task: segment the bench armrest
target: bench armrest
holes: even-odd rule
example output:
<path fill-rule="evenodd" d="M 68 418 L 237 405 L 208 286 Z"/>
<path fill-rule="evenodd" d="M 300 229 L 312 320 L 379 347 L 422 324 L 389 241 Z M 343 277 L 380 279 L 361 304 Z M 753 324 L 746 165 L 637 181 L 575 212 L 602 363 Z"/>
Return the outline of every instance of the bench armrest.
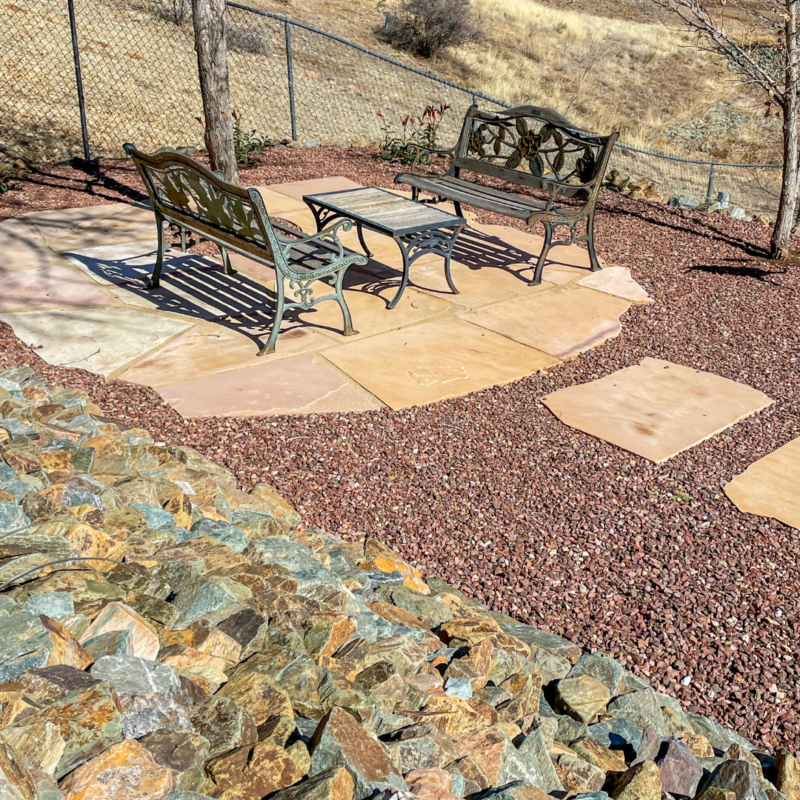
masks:
<path fill-rule="evenodd" d="M 456 148 L 443 149 L 428 147 L 414 143 L 408 143 L 407 147 L 410 152 L 412 150 L 416 151 L 412 165 L 412 171 L 416 171 L 423 158 L 427 155 L 441 155 L 449 157 L 452 161 L 456 156 Z"/>
<path fill-rule="evenodd" d="M 343 219 L 336 222 L 332 225 L 312 235 L 298 234 L 298 239 L 290 239 L 281 235 L 276 232 L 276 236 L 281 244 L 282 254 L 287 259 L 291 250 L 299 245 L 319 240 L 330 240 L 336 247 L 339 251 L 335 255 L 336 260 L 342 259 L 345 255 L 344 248 L 337 235 L 338 230 L 349 231 L 352 227 L 352 221 L 348 219 Z"/>

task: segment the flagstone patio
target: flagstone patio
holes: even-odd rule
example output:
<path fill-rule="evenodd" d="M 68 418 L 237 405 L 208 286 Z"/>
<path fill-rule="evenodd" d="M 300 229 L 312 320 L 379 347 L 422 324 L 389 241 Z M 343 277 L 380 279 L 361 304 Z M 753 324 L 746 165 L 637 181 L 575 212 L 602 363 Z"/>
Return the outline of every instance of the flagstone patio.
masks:
<path fill-rule="evenodd" d="M 620 333 L 622 317 L 631 304 L 651 301 L 625 268 L 612 268 L 596 274 L 588 272 L 588 253 L 577 246 L 555 249 L 540 287 L 528 284 L 542 239 L 514 228 L 478 224 L 473 217 L 457 243 L 451 268 L 459 295 L 447 288 L 441 257 L 426 256 L 412 265 L 411 284 L 394 310 L 387 309 L 400 277 L 401 254 L 393 240 L 367 231 L 366 239 L 375 256 L 366 267 L 348 270 L 345 292 L 358 335 L 343 337 L 339 306 L 329 302 L 285 319 L 275 354 L 257 358 L 259 346 L 270 330 L 275 272 L 237 255 L 232 260 L 239 274 L 225 275 L 217 258 L 172 250 L 167 256 L 159 290 L 145 290 L 155 258 L 155 228 L 152 214 L 146 206 L 116 204 L 35 213 L 0 223 L 0 318 L 49 363 L 76 367 L 154 387 L 179 412 L 188 416 L 234 416 L 398 408 L 431 402 L 507 382 L 549 368 Z M 314 220 L 301 195 L 354 187 L 352 180 L 333 177 L 260 188 L 269 212 L 313 232 Z M 342 236 L 347 246 L 360 251 L 354 230 Z"/>

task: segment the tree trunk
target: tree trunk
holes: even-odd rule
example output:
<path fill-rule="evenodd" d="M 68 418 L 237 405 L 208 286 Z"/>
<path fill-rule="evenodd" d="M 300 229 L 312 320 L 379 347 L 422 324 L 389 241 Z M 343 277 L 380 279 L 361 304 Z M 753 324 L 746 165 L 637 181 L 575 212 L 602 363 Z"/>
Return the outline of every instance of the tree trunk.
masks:
<path fill-rule="evenodd" d="M 213 171 L 221 171 L 228 182 L 238 182 L 238 173 L 235 154 L 229 84 L 229 74 L 225 33 L 226 17 L 226 0 L 193 0 L 192 4 L 195 41 L 198 63 L 198 70 L 205 120 L 205 142 Z"/>
<path fill-rule="evenodd" d="M 783 165 L 782 182 L 778 213 L 770 244 L 770 257 L 783 260 L 789 253 L 789 240 L 794 222 L 798 191 L 800 187 L 800 144 L 798 140 L 798 101 L 797 78 L 798 74 L 797 19 L 797 0 L 787 0 L 785 31 L 786 59 L 785 92 L 783 106 Z"/>

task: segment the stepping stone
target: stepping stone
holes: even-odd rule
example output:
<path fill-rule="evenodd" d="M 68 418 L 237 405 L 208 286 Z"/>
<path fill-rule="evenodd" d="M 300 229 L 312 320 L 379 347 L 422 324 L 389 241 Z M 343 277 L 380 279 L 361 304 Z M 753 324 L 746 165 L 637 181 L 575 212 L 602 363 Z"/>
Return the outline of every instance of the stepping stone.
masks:
<path fill-rule="evenodd" d="M 632 277 L 629 269 L 623 267 L 611 266 L 590 274 L 577 281 L 578 285 L 593 289 L 627 299 L 633 303 L 652 303 L 653 301 L 644 289 Z"/>
<path fill-rule="evenodd" d="M 774 518 L 794 528 L 800 529 L 800 493 L 797 489 L 800 485 L 800 439 L 799 437 L 750 465 L 744 472 L 737 476 L 725 486 L 725 492 L 732 501 L 741 511 Z"/>
<path fill-rule="evenodd" d="M 310 328 L 297 328 L 279 335 L 276 353 L 257 357 L 258 351 L 270 330 L 271 314 L 263 312 L 260 325 L 247 326 L 248 318 L 229 320 L 226 324 L 212 323 L 201 323 L 177 337 L 152 354 L 139 361 L 121 376 L 126 381 L 156 387 L 172 384 L 249 365 L 257 365 L 336 345 L 330 337 Z"/>
<path fill-rule="evenodd" d="M 561 359 L 576 355 L 618 335 L 621 330 L 620 316 L 629 308 L 629 303 L 623 299 L 575 286 L 560 286 L 550 290 L 535 293 L 485 307 L 465 315 L 464 319 Z"/>
<path fill-rule="evenodd" d="M 363 186 L 343 176 L 331 176 L 323 178 L 273 184 L 267 187 L 271 190 L 299 200 L 305 195 L 317 194 L 327 192 L 341 191 L 349 189 L 361 188 Z"/>
<path fill-rule="evenodd" d="M 60 259 L 45 243 L 44 238 L 34 224 L 25 217 L 17 217 L 0 222 L 0 274 L 12 271 L 46 267 L 58 263 Z"/>
<path fill-rule="evenodd" d="M 132 284 L 141 287 L 147 283 L 151 278 L 157 255 L 157 242 L 154 238 L 149 240 L 88 248 L 64 253 L 64 257 L 101 285 L 116 285 L 121 286 Z M 165 254 L 162 272 L 162 281 L 171 274 L 182 270 L 201 269 L 216 271 L 222 271 L 221 264 L 207 257 L 182 252 L 178 247 Z"/>
<path fill-rule="evenodd" d="M 621 370 L 598 380 L 560 390 L 545 397 L 542 402 L 564 423 L 657 463 L 662 462 L 712 436 L 753 413 L 770 405 L 773 401 L 760 391 L 722 377 L 657 359 L 645 358 L 641 364 Z"/>
<path fill-rule="evenodd" d="M 89 279 L 70 266 L 57 265 L 38 269 L 20 270 L 13 272 L 0 272 L 0 312 L 19 311 L 28 311 L 46 308 L 75 308 L 82 307 L 119 305 L 118 301 L 111 295 L 92 283 Z"/>
<path fill-rule="evenodd" d="M 307 354 L 229 371 L 223 377 L 212 375 L 165 387 L 160 390 L 161 396 L 185 417 L 205 417 L 220 416 L 233 417 L 374 410 L 380 407 L 366 392 L 350 384 L 347 379 L 320 358 Z"/>
<path fill-rule="evenodd" d="M 325 351 L 326 358 L 392 408 L 399 409 L 461 395 L 497 384 L 503 384 L 548 368 L 557 363 L 557 359 L 492 332 L 466 323 L 460 318 L 447 318 L 387 333 Z"/>
<path fill-rule="evenodd" d="M 140 239 L 152 239 L 156 236 L 155 219 L 152 211 L 147 206 L 124 203 L 112 203 L 99 205 L 32 213 L 24 216 L 36 225 L 48 246 L 57 252 L 61 252 Z"/>
<path fill-rule="evenodd" d="M 10 325 L 18 337 L 27 344 L 37 349 L 37 354 L 50 364 L 84 369 L 107 377 L 112 376 L 135 359 L 147 354 L 173 337 L 190 327 L 192 323 L 168 315 L 154 314 L 123 307 L 74 309 L 0 314 L 0 320 Z"/>

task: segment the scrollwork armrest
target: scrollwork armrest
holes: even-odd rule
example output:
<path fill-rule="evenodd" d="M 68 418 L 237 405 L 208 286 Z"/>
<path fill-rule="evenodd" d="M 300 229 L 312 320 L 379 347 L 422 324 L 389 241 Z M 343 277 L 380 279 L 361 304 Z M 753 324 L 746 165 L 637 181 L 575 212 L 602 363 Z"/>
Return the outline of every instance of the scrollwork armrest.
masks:
<path fill-rule="evenodd" d="M 422 158 L 427 155 L 441 155 L 446 156 L 452 159 L 456 158 L 456 148 L 443 149 L 428 147 L 411 142 L 407 146 L 408 151 L 416 151 L 412 165 L 412 172 L 417 171 Z"/>
<path fill-rule="evenodd" d="M 331 240 L 334 245 L 338 248 L 338 253 L 334 254 L 337 261 L 345 257 L 344 248 L 336 233 L 340 230 L 347 231 L 351 230 L 353 224 L 351 220 L 347 219 L 343 219 L 336 222 L 332 225 L 312 235 L 299 235 L 296 240 L 289 239 L 276 233 L 276 236 L 282 244 L 282 253 L 284 257 L 288 259 L 290 251 L 299 245 L 319 240 Z"/>

